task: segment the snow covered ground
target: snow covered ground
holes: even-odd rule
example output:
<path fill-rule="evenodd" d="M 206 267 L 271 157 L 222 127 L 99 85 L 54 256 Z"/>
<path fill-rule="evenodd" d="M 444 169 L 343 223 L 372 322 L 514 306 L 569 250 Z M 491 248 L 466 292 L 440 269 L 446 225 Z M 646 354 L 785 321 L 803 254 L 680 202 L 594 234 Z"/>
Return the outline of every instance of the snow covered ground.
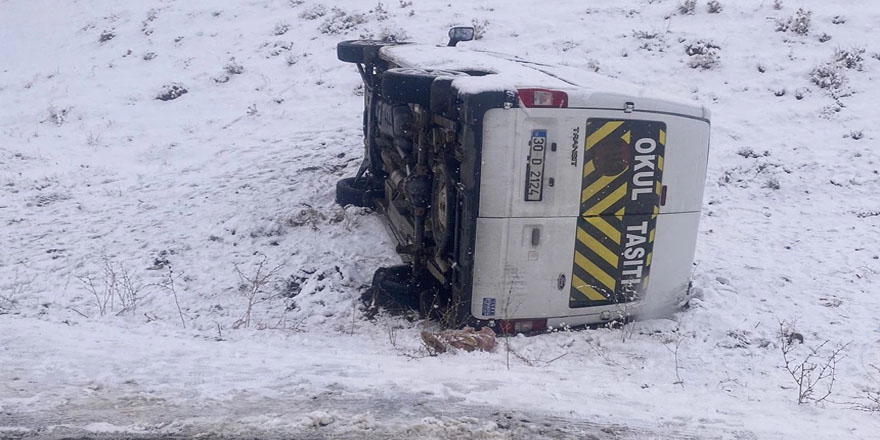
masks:
<path fill-rule="evenodd" d="M 0 1 L 0 437 L 128 436 L 522 438 L 880 438 L 880 402 L 880 160 L 876 103 L 880 101 L 880 48 L 871 37 L 880 21 L 880 5 L 868 2 L 721 0 L 722 11 L 711 14 L 704 0 L 688 15 L 673 0 L 560 0 L 549 5 L 524 0 L 340 2 L 262 0 Z M 357 300 L 375 269 L 398 259 L 377 215 L 355 208 L 340 209 L 332 200 L 336 179 L 354 174 L 361 156 L 359 78 L 352 66 L 335 60 L 337 41 L 372 36 L 443 44 L 448 26 L 476 23 L 483 37 L 468 45 L 598 72 L 707 103 L 713 111 L 712 146 L 695 272 L 696 300 L 673 320 L 640 321 L 620 329 L 587 330 L 503 339 L 497 352 L 424 356 L 417 334 L 431 324 L 394 317 L 362 318 Z M 829 398 L 798 405 L 798 385 L 785 369 L 779 327 L 803 336 L 788 355 L 793 369 L 808 357 L 821 368 L 841 345 Z M 174 84 L 188 92 L 169 102 L 154 99 Z M 817 383 L 812 399 L 824 396 L 830 377 Z"/>

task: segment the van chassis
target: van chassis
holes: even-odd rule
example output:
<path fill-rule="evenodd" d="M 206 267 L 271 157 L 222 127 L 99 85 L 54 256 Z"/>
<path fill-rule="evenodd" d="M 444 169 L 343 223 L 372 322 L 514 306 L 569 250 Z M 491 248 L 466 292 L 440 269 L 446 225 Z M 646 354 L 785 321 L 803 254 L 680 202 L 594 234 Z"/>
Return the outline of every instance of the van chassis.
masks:
<path fill-rule="evenodd" d="M 388 229 L 398 243 L 397 251 L 408 264 L 377 269 L 367 292 L 362 297 L 372 313 L 380 306 L 393 311 L 418 310 L 422 316 L 436 318 L 449 327 L 493 325 L 490 321 L 475 320 L 470 313 L 473 284 L 476 223 L 479 201 L 480 173 L 483 116 L 489 109 L 517 107 L 515 91 L 496 91 L 473 94 L 459 93 L 452 85 L 452 78 L 468 73 L 401 68 L 378 56 L 380 48 L 388 43 L 361 41 L 339 43 L 338 54 L 341 60 L 356 63 L 364 84 L 365 109 L 363 123 L 365 150 L 364 160 L 356 176 L 340 180 L 337 185 L 337 202 L 372 208 L 386 216 Z"/>

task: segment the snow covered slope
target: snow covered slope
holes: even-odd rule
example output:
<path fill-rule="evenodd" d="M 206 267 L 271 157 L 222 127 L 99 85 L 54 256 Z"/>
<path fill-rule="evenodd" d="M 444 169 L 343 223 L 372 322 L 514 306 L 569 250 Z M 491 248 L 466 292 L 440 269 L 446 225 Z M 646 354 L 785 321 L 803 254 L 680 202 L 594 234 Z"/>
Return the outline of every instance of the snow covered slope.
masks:
<path fill-rule="evenodd" d="M 691 12 L 673 0 L 561 0 L 548 5 L 525 0 L 339 2 L 262 0 L 27 1 L 0 0 L 0 437 L 128 433 L 145 436 L 205 434 L 286 437 L 683 438 L 878 438 L 880 402 L 880 144 L 878 140 L 880 49 L 871 36 L 880 20 L 880 6 L 869 2 L 722 0 L 716 14 L 701 0 Z M 622 328 L 566 332 L 502 341 L 497 352 L 424 357 L 417 334 L 433 325 L 390 316 L 364 320 L 356 302 L 375 269 L 398 260 L 376 214 L 333 204 L 335 180 L 354 174 L 362 154 L 360 79 L 351 65 L 336 61 L 335 43 L 364 36 L 443 44 L 448 26 L 477 24 L 482 38 L 466 45 L 593 71 L 710 105 L 713 116 L 712 148 L 695 274 L 696 300 L 673 320 L 642 321 Z M 819 404 L 832 378 L 821 379 L 800 406 L 798 385 L 785 368 L 784 347 L 792 369 L 808 358 L 820 368 L 844 344 L 836 359 L 832 393 Z"/>

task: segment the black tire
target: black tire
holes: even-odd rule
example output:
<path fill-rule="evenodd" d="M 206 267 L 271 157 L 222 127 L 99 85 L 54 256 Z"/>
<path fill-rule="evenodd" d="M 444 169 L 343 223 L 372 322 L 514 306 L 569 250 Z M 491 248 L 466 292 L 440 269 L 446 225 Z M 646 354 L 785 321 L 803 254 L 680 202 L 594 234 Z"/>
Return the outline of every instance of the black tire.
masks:
<path fill-rule="evenodd" d="M 359 180 L 355 177 L 344 178 L 338 181 L 336 185 L 336 201 L 340 206 L 352 205 L 360 207 L 375 208 L 375 203 L 374 198 L 382 196 L 382 186 L 381 181 L 370 176 L 362 176 Z"/>
<path fill-rule="evenodd" d="M 413 280 L 411 267 L 407 265 L 378 268 L 374 274 L 371 286 L 364 294 L 362 298 L 368 308 L 376 308 L 381 307 L 393 313 L 405 312 L 419 309 L 419 301 L 420 285 Z"/>
<path fill-rule="evenodd" d="M 381 47 L 390 45 L 394 43 L 371 40 L 348 40 L 337 43 L 337 56 L 340 61 L 346 62 L 363 64 L 377 56 L 378 52 Z"/>
<path fill-rule="evenodd" d="M 382 95 L 385 99 L 393 102 L 417 104 L 424 107 L 429 108 L 431 103 L 431 86 L 436 78 L 468 76 L 463 72 L 440 70 L 428 70 L 408 68 L 394 68 L 386 71 L 382 74 L 381 87 Z"/>
<path fill-rule="evenodd" d="M 430 100 L 429 106 L 432 113 L 453 120 L 457 120 L 459 113 L 459 106 L 457 90 L 453 89 L 452 84 L 454 77 L 437 77 L 431 85 Z"/>

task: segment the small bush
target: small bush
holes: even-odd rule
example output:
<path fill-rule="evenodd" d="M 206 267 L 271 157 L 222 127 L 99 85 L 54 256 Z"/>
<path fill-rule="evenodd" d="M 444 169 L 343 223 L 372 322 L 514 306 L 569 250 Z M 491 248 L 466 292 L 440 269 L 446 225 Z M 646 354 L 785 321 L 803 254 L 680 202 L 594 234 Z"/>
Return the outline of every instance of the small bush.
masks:
<path fill-rule="evenodd" d="M 265 43 L 263 47 L 268 48 L 267 57 L 273 57 L 281 55 L 290 51 L 294 48 L 294 41 L 277 41 L 273 43 Z"/>
<path fill-rule="evenodd" d="M 699 55 L 703 55 L 708 54 L 719 51 L 721 47 L 711 42 L 700 40 L 692 43 L 687 44 L 685 48 L 686 54 L 690 56 Z"/>
<path fill-rule="evenodd" d="M 48 116 L 45 121 L 49 121 L 53 123 L 57 126 L 62 126 L 67 119 L 69 113 L 72 108 L 58 108 L 54 106 L 50 106 L 48 110 Z"/>
<path fill-rule="evenodd" d="M 720 62 L 720 58 L 717 54 L 711 53 L 713 54 L 698 55 L 692 56 L 688 61 L 688 66 L 693 69 L 704 70 L 710 70 L 716 67 Z"/>
<path fill-rule="evenodd" d="M 781 188 L 780 183 L 778 178 L 774 176 L 770 176 L 765 182 L 763 186 L 765 188 L 771 189 L 774 190 L 778 190 Z"/>
<path fill-rule="evenodd" d="M 114 29 L 107 29 L 102 32 L 99 37 L 98 40 L 99 43 L 103 43 L 111 40 L 116 37 L 116 34 Z"/>
<path fill-rule="evenodd" d="M 773 7 L 776 10 L 781 10 L 782 8 L 783 3 L 782 0 L 774 0 Z"/>
<path fill-rule="evenodd" d="M 863 65 L 865 49 L 861 48 L 851 48 L 847 49 L 841 48 L 837 48 L 834 53 L 833 58 L 833 62 L 839 66 L 847 69 L 851 69 L 859 71 L 863 71 Z"/>
<path fill-rule="evenodd" d="M 474 29 L 474 40 L 479 40 L 484 38 L 487 29 L 489 25 L 489 21 L 486 19 L 473 19 L 471 23 Z"/>
<path fill-rule="evenodd" d="M 392 42 L 396 42 L 394 43 L 405 41 L 410 38 L 409 34 L 404 30 L 400 28 L 382 28 L 379 34 L 379 38 L 381 41 Z"/>
<path fill-rule="evenodd" d="M 846 84 L 847 80 L 844 74 L 835 66 L 827 65 L 823 65 L 813 69 L 810 74 L 811 81 L 822 89 L 832 90 L 841 89 Z"/>
<path fill-rule="evenodd" d="M 244 68 L 241 64 L 236 61 L 234 57 L 230 58 L 228 63 L 224 66 L 224 70 L 227 74 L 232 75 L 236 75 L 244 73 Z"/>
<path fill-rule="evenodd" d="M 331 35 L 337 35 L 345 33 L 366 22 L 367 20 L 365 14 L 355 13 L 350 14 L 339 8 L 333 8 L 333 14 L 326 19 L 319 27 L 319 31 L 324 34 Z"/>
<path fill-rule="evenodd" d="M 686 0 L 679 5 L 677 9 L 680 14 L 685 15 L 693 15 L 695 12 L 696 4 L 696 0 Z"/>
<path fill-rule="evenodd" d="M 378 2 L 376 6 L 374 8 L 372 12 L 375 14 L 377 20 L 382 21 L 387 19 L 388 17 L 388 11 L 385 7 L 381 2 Z"/>
<path fill-rule="evenodd" d="M 633 37 L 642 41 L 638 48 L 651 52 L 655 51 L 659 52 L 663 52 L 666 47 L 666 43 L 663 35 L 655 31 L 633 31 Z"/>
<path fill-rule="evenodd" d="M 846 23 L 846 18 L 843 16 L 837 15 L 832 18 L 831 22 L 836 25 L 842 24 Z"/>
<path fill-rule="evenodd" d="M 143 55 L 143 60 L 148 61 L 149 61 L 156 58 L 157 56 L 158 55 L 154 52 L 149 52 Z"/>
<path fill-rule="evenodd" d="M 185 94 L 189 92 L 182 84 L 176 83 L 172 83 L 162 87 L 157 95 L 155 99 L 163 101 L 168 101 L 176 99 Z"/>
<path fill-rule="evenodd" d="M 685 50 L 686 54 L 691 58 L 688 61 L 688 66 L 694 69 L 707 70 L 712 69 L 718 65 L 720 61 L 720 57 L 718 53 L 720 46 L 710 42 L 700 40 L 686 45 Z"/>
<path fill-rule="evenodd" d="M 317 4 L 305 10 L 300 14 L 300 18 L 308 20 L 314 20 L 321 17 L 325 16 L 327 13 L 327 8 L 321 4 Z"/>
<path fill-rule="evenodd" d="M 276 24 L 276 25 L 273 31 L 273 35 L 279 36 L 284 34 L 288 32 L 290 25 L 284 22 Z"/>
<path fill-rule="evenodd" d="M 743 147 L 738 150 L 737 150 L 736 154 L 745 158 L 756 158 L 761 157 L 756 153 L 755 153 L 753 149 L 749 147 Z"/>
<path fill-rule="evenodd" d="M 807 35 L 810 30 L 812 12 L 800 8 L 793 16 L 784 21 L 782 20 L 777 20 L 777 24 L 776 31 L 783 32 L 791 32 L 800 35 Z"/>
<path fill-rule="evenodd" d="M 722 12 L 723 8 L 723 7 L 719 1 L 715 0 L 712 0 L 707 3 L 706 8 L 708 13 L 715 14 Z"/>

